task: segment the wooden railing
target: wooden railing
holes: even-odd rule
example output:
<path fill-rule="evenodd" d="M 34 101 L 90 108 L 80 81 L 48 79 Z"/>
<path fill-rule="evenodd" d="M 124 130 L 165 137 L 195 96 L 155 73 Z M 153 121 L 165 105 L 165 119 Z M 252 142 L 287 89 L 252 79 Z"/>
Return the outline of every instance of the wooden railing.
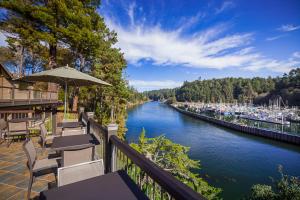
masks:
<path fill-rule="evenodd" d="M 42 114 L 42 112 L 37 112 L 34 110 L 0 110 L 0 119 L 4 119 L 5 121 L 13 119 L 17 119 L 28 118 L 30 115 L 30 118 L 41 118 Z"/>
<path fill-rule="evenodd" d="M 28 103 L 40 101 L 41 102 L 46 101 L 50 101 L 50 102 L 59 100 L 58 99 L 58 92 L 52 91 L 47 91 L 32 89 L 24 89 L 16 88 L 12 87 L 0 86 L 0 102 L 9 103 L 15 104 L 13 103 L 18 102 L 28 102 Z"/>
<path fill-rule="evenodd" d="M 189 200 L 201 200 L 205 198 L 177 179 L 170 173 L 164 170 L 135 150 L 126 143 L 117 137 L 117 125 L 113 124 L 103 127 L 92 118 L 85 113 L 81 113 L 80 119 L 87 127 L 87 132 L 95 135 L 100 142 L 100 144 L 97 148 L 98 157 L 104 159 L 105 173 L 110 173 L 122 169 L 126 171 L 127 173 L 143 192 L 151 199 L 156 200 L 160 199 L 162 200 L 166 199 L 168 200 L 172 199 Z"/>

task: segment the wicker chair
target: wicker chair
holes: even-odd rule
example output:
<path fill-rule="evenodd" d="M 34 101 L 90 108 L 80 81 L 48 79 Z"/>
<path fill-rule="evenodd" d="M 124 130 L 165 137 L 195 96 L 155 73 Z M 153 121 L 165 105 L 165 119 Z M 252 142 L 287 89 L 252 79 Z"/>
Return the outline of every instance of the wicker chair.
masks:
<path fill-rule="evenodd" d="M 30 195 L 33 182 L 36 177 L 47 174 L 52 173 L 54 173 L 56 178 L 56 176 L 58 166 L 58 159 L 45 159 L 37 160 L 37 153 L 32 141 L 33 140 L 28 139 L 23 143 L 23 148 L 26 154 L 28 161 L 28 166 L 30 173 L 30 178 L 29 182 L 28 187 L 27 199 L 30 199 Z"/>
<path fill-rule="evenodd" d="M 8 130 L 6 134 L 7 143 L 7 147 L 9 147 L 11 143 L 12 143 L 15 136 L 23 136 L 28 137 L 29 135 L 28 125 L 28 121 L 19 121 L 13 122 L 15 121 L 9 121 L 8 124 Z"/>
<path fill-rule="evenodd" d="M 58 187 L 60 187 L 69 184 L 81 181 L 98 176 L 100 176 L 104 174 L 104 170 L 103 161 L 101 158 L 101 160 L 97 160 L 73 165 L 65 167 L 58 168 Z"/>
<path fill-rule="evenodd" d="M 94 160 L 94 147 L 88 147 L 90 148 L 86 148 L 78 150 L 67 150 L 63 151 L 62 156 L 62 166 L 64 167 L 81 163 L 86 162 L 88 162 Z"/>
<path fill-rule="evenodd" d="M 44 123 L 41 123 L 40 126 L 41 135 L 39 136 L 41 136 L 42 148 L 45 149 L 45 147 L 48 141 L 52 141 L 54 139 L 52 138 L 59 137 L 59 135 L 47 135 L 48 133 Z"/>

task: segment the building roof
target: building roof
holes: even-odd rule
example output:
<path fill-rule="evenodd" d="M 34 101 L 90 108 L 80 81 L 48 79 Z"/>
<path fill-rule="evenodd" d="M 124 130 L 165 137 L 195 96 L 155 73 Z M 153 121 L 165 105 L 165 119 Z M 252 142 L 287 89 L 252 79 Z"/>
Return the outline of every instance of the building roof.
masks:
<path fill-rule="evenodd" d="M 4 74 L 6 78 L 10 79 L 11 80 L 15 79 L 14 78 L 13 76 L 8 70 L 5 66 L 0 63 L 0 68 L 1 74 Z"/>

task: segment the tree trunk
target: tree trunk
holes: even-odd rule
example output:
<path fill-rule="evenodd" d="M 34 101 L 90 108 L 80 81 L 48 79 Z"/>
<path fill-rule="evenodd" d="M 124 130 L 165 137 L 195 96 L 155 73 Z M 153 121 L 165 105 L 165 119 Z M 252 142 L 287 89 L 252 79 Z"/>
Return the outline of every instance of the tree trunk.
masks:
<path fill-rule="evenodd" d="M 78 98 L 79 88 L 76 88 L 74 94 L 73 100 L 72 111 L 77 111 L 78 107 Z M 80 71 L 82 72 L 84 68 L 85 64 L 85 59 L 83 55 L 81 54 L 79 54 L 80 62 Z"/>
<path fill-rule="evenodd" d="M 20 54 L 20 60 L 19 73 L 19 77 L 23 77 L 24 75 L 23 67 L 24 63 L 24 47 L 25 46 L 21 45 Z"/>
<path fill-rule="evenodd" d="M 49 62 L 49 69 L 53 69 L 57 67 L 56 59 L 57 53 L 57 46 L 56 44 L 54 45 L 50 45 L 49 52 L 50 57 Z M 48 91 L 57 91 L 57 85 L 54 83 L 52 83 L 48 82 Z"/>
<path fill-rule="evenodd" d="M 56 60 L 57 54 L 57 46 L 55 43 L 54 45 L 50 45 L 49 52 L 50 57 L 49 62 L 49 68 L 52 69 L 56 68 L 57 66 Z"/>

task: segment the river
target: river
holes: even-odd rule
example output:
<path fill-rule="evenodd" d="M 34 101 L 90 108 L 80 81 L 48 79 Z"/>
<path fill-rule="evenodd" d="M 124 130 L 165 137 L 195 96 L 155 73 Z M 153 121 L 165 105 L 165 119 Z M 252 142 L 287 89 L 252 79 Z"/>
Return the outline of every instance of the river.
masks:
<path fill-rule="evenodd" d="M 213 186 L 222 188 L 223 191 L 221 196 L 226 200 L 240 199 L 249 194 L 251 186 L 256 183 L 262 183 L 271 184 L 271 177 L 279 178 L 279 174 L 277 169 L 279 165 L 283 165 L 285 173 L 296 176 L 300 176 L 300 147 L 249 135 L 220 127 L 182 114 L 162 103 L 156 102 L 149 102 L 142 105 L 129 109 L 128 114 L 126 139 L 130 142 L 136 141 L 143 127 L 146 128 L 146 137 L 154 137 L 163 134 L 174 142 L 191 147 L 190 152 L 190 157 L 196 160 L 200 160 L 201 168 L 198 172 L 203 177 Z"/>

